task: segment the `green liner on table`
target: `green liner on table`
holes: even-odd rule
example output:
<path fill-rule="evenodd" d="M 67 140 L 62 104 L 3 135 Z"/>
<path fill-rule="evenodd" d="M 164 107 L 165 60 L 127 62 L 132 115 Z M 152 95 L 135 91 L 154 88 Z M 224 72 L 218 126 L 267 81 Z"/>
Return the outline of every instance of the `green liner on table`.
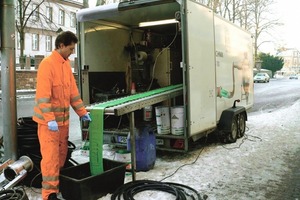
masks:
<path fill-rule="evenodd" d="M 172 90 L 182 87 L 182 83 L 177 85 L 168 86 L 166 87 L 157 89 L 124 97 L 100 103 L 95 105 L 90 109 L 90 113 L 92 121 L 89 126 L 89 147 L 90 151 L 89 155 L 90 159 L 90 167 L 91 175 L 97 175 L 103 173 L 104 169 L 103 168 L 103 131 L 104 117 L 104 113 L 106 108 L 115 106 L 143 98 L 158 94 Z"/>

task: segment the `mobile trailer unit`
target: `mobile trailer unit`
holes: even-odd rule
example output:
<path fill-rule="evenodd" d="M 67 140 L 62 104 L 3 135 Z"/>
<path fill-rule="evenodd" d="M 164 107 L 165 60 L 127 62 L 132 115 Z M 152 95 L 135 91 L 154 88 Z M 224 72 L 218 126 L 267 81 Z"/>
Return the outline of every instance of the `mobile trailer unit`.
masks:
<path fill-rule="evenodd" d="M 145 107 L 161 105 L 174 106 L 183 106 L 184 110 L 183 119 L 183 135 L 163 134 L 156 134 L 156 149 L 175 151 L 187 151 L 190 139 L 194 141 L 218 129 L 222 134 L 224 142 L 233 142 L 244 135 L 247 117 L 246 110 L 253 106 L 253 69 L 252 38 L 249 33 L 216 15 L 212 10 L 192 0 L 140 0 L 115 3 L 81 10 L 77 13 L 79 44 L 78 54 L 79 64 L 80 88 L 84 104 L 89 104 L 88 109 L 93 110 L 99 103 L 115 99 L 127 98 L 134 88 L 138 94 L 148 94 L 116 105 L 111 105 L 105 109 L 104 115 L 113 116 L 109 122 L 104 121 L 104 128 L 116 126 L 117 131 L 104 131 L 104 133 L 116 137 L 115 142 L 123 134 L 123 140 L 127 135 L 118 131 L 122 116 L 128 113 L 137 113 L 130 116 L 131 132 L 133 132 L 134 120 L 139 124 L 138 112 Z M 174 85 L 177 87 L 166 90 L 160 91 L 154 95 L 148 95 L 149 91 L 155 91 L 159 88 L 168 88 Z M 151 120 L 155 122 L 155 116 Z M 131 85 L 135 82 L 135 87 Z"/>

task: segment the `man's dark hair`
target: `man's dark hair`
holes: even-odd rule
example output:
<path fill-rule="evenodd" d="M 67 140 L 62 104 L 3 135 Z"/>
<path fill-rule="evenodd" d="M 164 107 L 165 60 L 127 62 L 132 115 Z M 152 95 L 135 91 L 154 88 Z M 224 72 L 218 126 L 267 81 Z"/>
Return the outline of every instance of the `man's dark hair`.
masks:
<path fill-rule="evenodd" d="M 61 32 L 57 37 L 55 41 L 55 45 L 56 49 L 58 49 L 60 44 L 62 43 L 66 46 L 70 45 L 72 42 L 76 43 L 78 42 L 78 38 L 77 37 L 73 32 L 69 31 L 64 31 L 66 32 Z"/>

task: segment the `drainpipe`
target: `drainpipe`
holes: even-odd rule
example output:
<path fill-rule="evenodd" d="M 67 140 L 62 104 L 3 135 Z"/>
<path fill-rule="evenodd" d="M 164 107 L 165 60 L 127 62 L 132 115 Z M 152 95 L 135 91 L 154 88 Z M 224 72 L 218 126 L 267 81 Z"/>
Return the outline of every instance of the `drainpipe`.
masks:
<path fill-rule="evenodd" d="M 1 132 L 3 135 L 4 152 L 4 156 L 5 160 L 10 159 L 17 160 L 17 133 L 16 125 L 17 121 L 16 108 L 16 91 L 15 68 L 15 9 L 14 0 L 0 0 L 0 34 L 1 62 L 1 75 L 2 105 L 2 113 L 3 117 L 2 128 Z"/>

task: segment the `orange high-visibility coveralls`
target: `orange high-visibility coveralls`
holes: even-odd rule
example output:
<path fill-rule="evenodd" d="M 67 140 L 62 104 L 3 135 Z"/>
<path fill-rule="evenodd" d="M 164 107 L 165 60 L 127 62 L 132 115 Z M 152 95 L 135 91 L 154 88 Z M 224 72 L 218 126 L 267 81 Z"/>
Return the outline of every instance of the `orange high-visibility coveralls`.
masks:
<path fill-rule="evenodd" d="M 46 200 L 51 193 L 59 193 L 59 171 L 64 165 L 66 159 L 68 148 L 69 118 L 69 110 L 71 105 L 75 112 L 81 117 L 87 113 L 87 112 L 81 99 L 71 68 L 69 60 L 65 60 L 55 49 L 50 56 L 43 59 L 39 66 L 37 77 L 36 95 L 33 120 L 38 123 L 38 134 L 40 145 L 40 149 L 42 156 L 41 164 L 42 180 L 42 194 L 43 200 Z M 58 123 L 59 132 L 55 132 L 48 129 L 48 122 L 54 120 Z"/>

